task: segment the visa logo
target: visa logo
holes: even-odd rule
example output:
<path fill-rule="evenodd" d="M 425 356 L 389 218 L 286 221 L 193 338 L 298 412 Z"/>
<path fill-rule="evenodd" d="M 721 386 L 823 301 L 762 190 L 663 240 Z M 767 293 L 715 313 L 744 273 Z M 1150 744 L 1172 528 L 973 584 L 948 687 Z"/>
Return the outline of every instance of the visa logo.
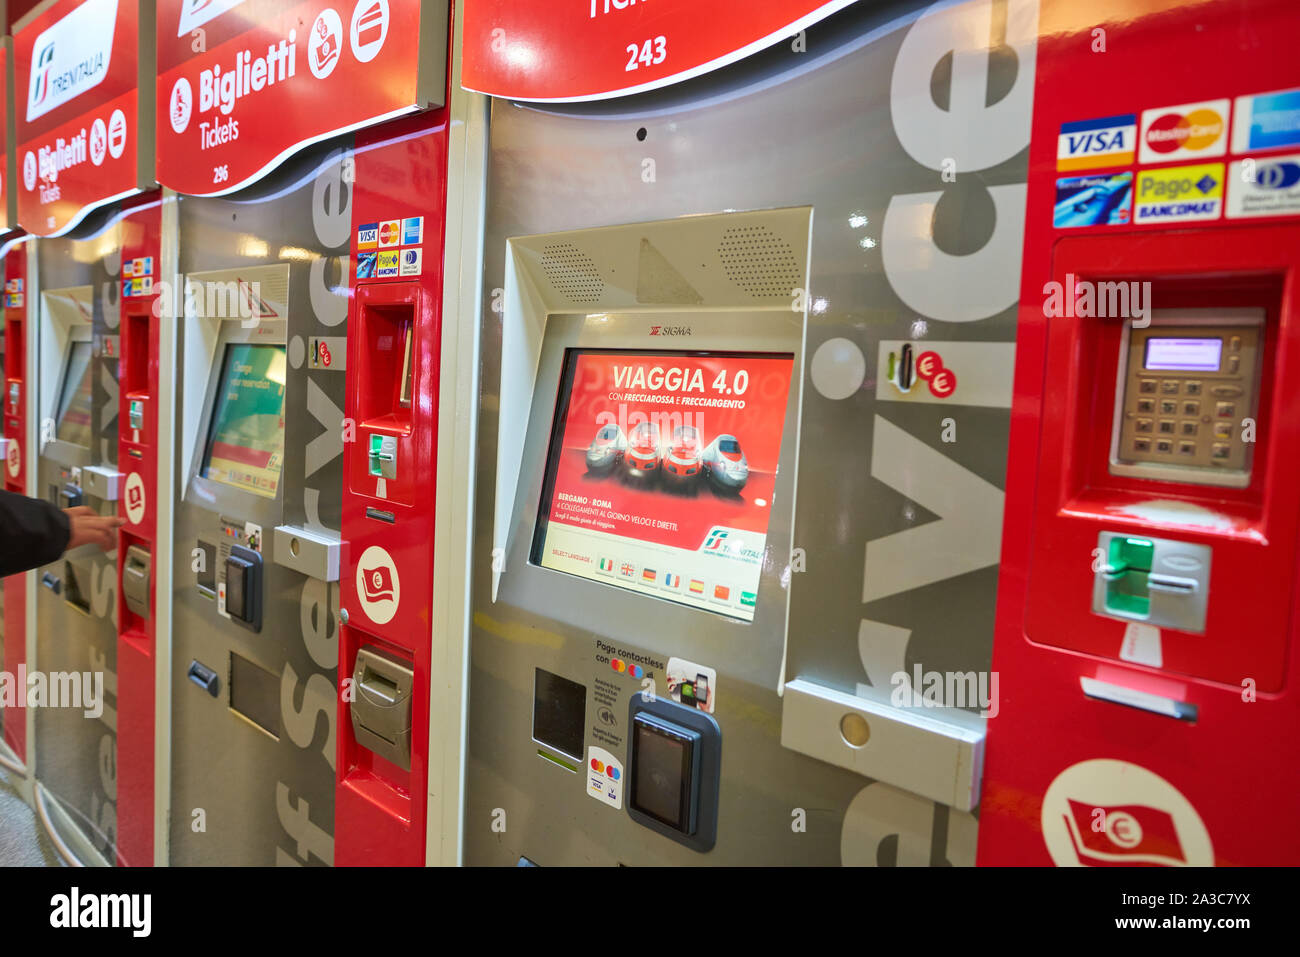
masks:
<path fill-rule="evenodd" d="M 1137 125 L 1136 113 L 1089 120 L 1076 121 L 1061 124 L 1058 140 L 1057 170 L 1062 171 L 1130 165 L 1134 160 Z"/>
<path fill-rule="evenodd" d="M 378 242 L 378 223 L 360 225 L 357 230 L 357 249 L 372 249 L 376 247 Z"/>

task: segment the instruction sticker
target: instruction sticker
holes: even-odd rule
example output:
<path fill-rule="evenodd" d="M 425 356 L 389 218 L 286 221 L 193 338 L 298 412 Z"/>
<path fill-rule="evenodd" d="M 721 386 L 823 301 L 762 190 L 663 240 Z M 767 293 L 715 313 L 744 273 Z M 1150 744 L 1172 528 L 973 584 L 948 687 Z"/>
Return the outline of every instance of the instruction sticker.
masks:
<path fill-rule="evenodd" d="M 714 712 L 716 693 L 716 673 L 715 669 L 682 659 L 674 657 L 669 659 L 666 668 L 666 677 L 668 692 L 673 701 L 710 713 Z"/>
<path fill-rule="evenodd" d="M 1224 166 L 1221 162 L 1152 170 L 1144 170 L 1139 174 L 1135 207 L 1135 222 L 1139 224 L 1198 221 L 1218 219 L 1221 212 L 1223 193 Z"/>

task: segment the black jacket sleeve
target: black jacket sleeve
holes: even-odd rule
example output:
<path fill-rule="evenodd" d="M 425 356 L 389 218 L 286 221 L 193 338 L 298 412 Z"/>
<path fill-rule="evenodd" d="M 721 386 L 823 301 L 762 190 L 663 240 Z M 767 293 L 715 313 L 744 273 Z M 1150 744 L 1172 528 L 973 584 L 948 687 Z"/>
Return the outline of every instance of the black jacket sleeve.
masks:
<path fill-rule="evenodd" d="M 0 490 L 0 576 L 13 574 L 36 568 L 55 560 L 65 551 L 71 535 L 69 519 L 61 510 L 44 501 Z"/>

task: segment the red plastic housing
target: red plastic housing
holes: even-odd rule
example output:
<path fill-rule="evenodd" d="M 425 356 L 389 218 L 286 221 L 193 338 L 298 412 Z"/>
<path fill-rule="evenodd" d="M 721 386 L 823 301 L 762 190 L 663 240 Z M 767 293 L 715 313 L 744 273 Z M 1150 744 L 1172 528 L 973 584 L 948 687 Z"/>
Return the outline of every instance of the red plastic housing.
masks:
<path fill-rule="evenodd" d="M 6 460 L 0 466 L 4 490 L 26 495 L 25 463 L 28 447 L 28 437 L 25 430 L 27 401 L 25 374 L 27 336 L 26 243 L 16 243 L 4 256 L 4 290 L 3 307 L 5 344 L 3 410 L 3 435 L 8 439 Z M 7 576 L 3 581 L 4 595 L 4 668 L 13 675 L 26 663 L 26 612 L 25 575 Z M 20 759 L 26 760 L 25 696 L 21 695 L 15 707 L 6 709 L 3 722 L 3 739 Z M 18 389 L 17 406 L 10 403 L 10 389 L 16 385 Z"/>
<path fill-rule="evenodd" d="M 414 670 L 409 771 L 360 744 L 353 731 L 350 693 L 340 694 L 335 834 L 336 865 L 420 865 L 425 859 L 431 620 L 447 145 L 444 109 L 357 134 L 352 253 L 354 287 L 349 316 L 346 427 L 355 432 L 345 435 L 340 594 L 349 622 L 341 628 L 339 676 L 341 690 L 349 688 L 359 648 L 373 646 L 399 658 Z M 393 476 L 371 475 L 371 442 L 387 440 Z"/>
<path fill-rule="evenodd" d="M 123 277 L 121 281 L 118 440 L 118 468 L 122 475 L 118 513 L 128 521 L 119 532 L 117 606 L 118 731 L 117 778 L 118 864 L 152 867 L 154 857 L 154 770 L 157 577 L 156 543 L 159 355 L 159 321 L 155 313 L 158 292 L 125 294 L 127 264 L 148 261 L 151 266 L 149 287 L 151 291 L 160 273 L 161 231 L 161 202 L 156 191 L 136 200 L 121 221 Z M 126 605 L 122 584 L 128 547 L 140 546 L 152 554 L 148 619 L 134 614 Z M 130 411 L 133 400 L 143 405 L 143 427 L 131 428 Z M 143 512 L 133 497 L 143 490 Z"/>
<path fill-rule="evenodd" d="M 993 666 L 1000 675 L 999 713 L 989 722 L 978 854 L 979 864 L 1283 864 L 1300 858 L 1300 823 L 1286 802 L 1300 787 L 1300 658 L 1295 653 L 1297 627 L 1300 425 L 1294 410 L 1300 371 L 1300 217 L 1224 218 L 1165 226 L 1128 224 L 1055 229 L 1056 179 L 1080 174 L 1056 169 L 1060 124 L 1130 114 L 1174 104 L 1237 98 L 1298 86 L 1291 39 L 1300 28 L 1300 9 L 1288 0 L 1219 0 L 1110 22 L 1078 21 L 1074 4 L 1042 5 L 1005 514 Z M 1046 284 L 1070 273 L 1078 279 L 1150 281 L 1153 308 L 1262 308 L 1266 317 L 1257 442 L 1249 487 L 1238 489 L 1110 475 L 1109 457 L 1122 321 L 1045 316 Z M 1207 616 L 1203 634 L 1160 628 L 1160 662 L 1145 664 L 1120 656 L 1126 621 L 1092 613 L 1093 553 L 1101 530 L 1164 538 L 1212 547 Z M 1087 679 L 1184 705 L 1183 719 L 1083 694 Z M 1182 163 L 1229 163 L 1249 155 L 1232 149 L 1229 120 L 1227 154 Z M 1136 172 L 1175 165 L 1130 161 L 1117 167 Z M 1202 519 L 1177 519 L 1178 505 L 1195 507 Z M 1108 37 L 1106 52 L 1096 52 L 1097 28 Z M 1143 508 L 1159 500 L 1176 508 Z"/>

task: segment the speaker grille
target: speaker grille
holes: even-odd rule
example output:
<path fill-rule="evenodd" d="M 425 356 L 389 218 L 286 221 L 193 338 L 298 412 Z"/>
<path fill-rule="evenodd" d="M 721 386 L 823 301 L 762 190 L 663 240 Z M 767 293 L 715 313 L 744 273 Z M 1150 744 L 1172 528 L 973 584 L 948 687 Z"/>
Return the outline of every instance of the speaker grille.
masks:
<path fill-rule="evenodd" d="M 724 232 L 717 250 L 725 275 L 742 290 L 755 297 L 770 298 L 791 297 L 792 291 L 802 283 L 799 260 L 789 243 L 764 225 L 731 227 Z"/>
<path fill-rule="evenodd" d="M 592 304 L 600 301 L 604 292 L 604 285 L 594 262 L 572 244 L 566 243 L 547 244 L 543 249 L 540 261 L 541 268 L 554 288 L 575 303 Z"/>

